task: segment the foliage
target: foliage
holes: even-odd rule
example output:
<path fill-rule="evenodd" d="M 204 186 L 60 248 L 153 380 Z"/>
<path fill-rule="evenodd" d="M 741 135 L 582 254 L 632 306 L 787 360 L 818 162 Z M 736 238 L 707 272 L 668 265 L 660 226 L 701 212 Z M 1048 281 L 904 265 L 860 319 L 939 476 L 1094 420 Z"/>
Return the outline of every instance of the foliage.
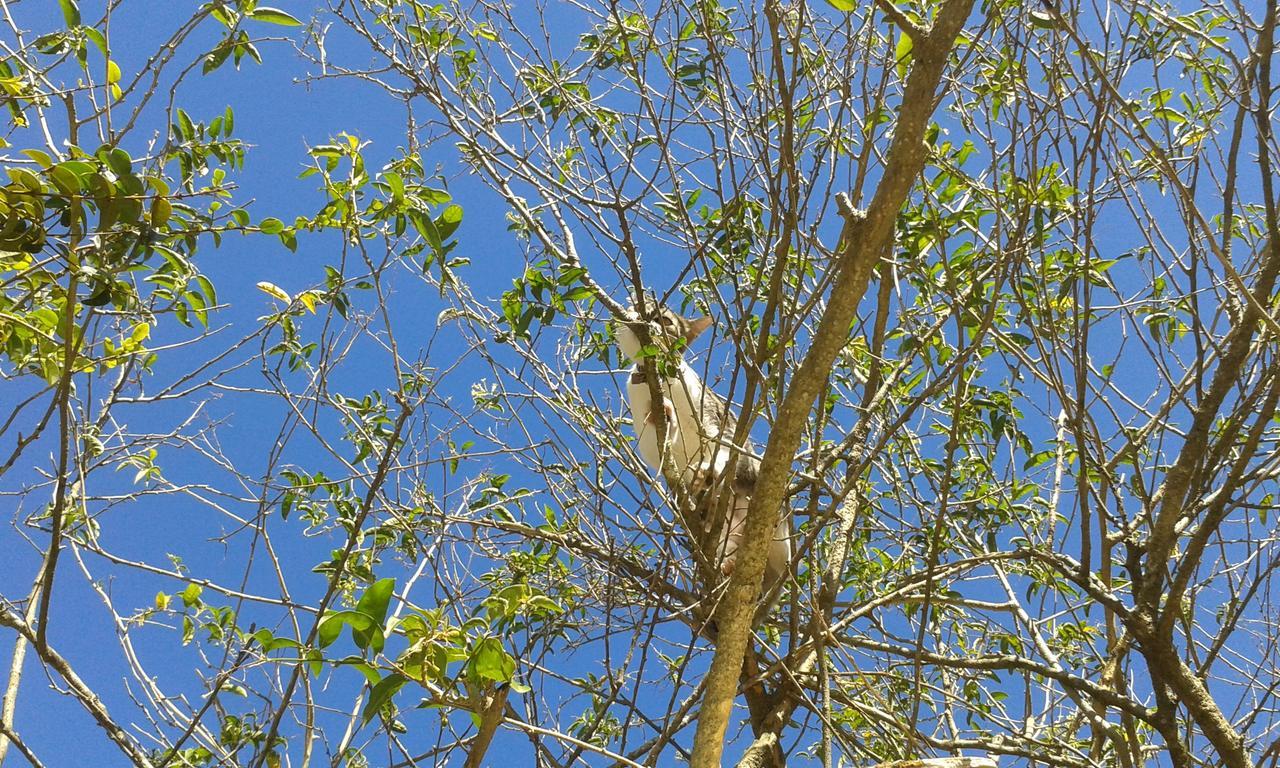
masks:
<path fill-rule="evenodd" d="M 776 607 L 750 636 L 727 753 L 840 766 L 976 751 L 1024 765 L 1246 765 L 1274 754 L 1277 377 L 1275 283 L 1280 266 L 1272 125 L 1275 2 L 1229 15 L 1212 8 L 979 5 L 947 51 L 925 32 L 958 2 L 526 4 L 343 0 L 306 8 L 217 0 L 140 23 L 136 4 L 61 1 L 54 16 L 7 4 L 0 81 L 7 100 L 0 193 L 0 483 L 14 510 L 0 624 L 70 698 L 35 689 L 30 662 L 8 677 L 4 744 L 59 765 L 114 745 L 133 765 L 462 764 L 658 765 L 690 759 L 694 724 L 717 707 L 703 683 L 725 628 L 724 583 L 708 584 L 678 515 L 680 490 L 658 482 L 637 455 L 607 321 L 644 297 L 717 320 L 710 344 L 679 351 L 734 409 L 768 464 L 784 431 L 801 437 L 783 457 L 796 556 Z M 331 128 L 263 137 L 261 108 L 235 90 L 278 72 L 305 77 L 275 103 L 337 89 L 362 99 Z M 782 406 L 824 341 L 835 338 L 812 409 L 789 421 Z M 860 255 L 874 276 L 850 323 L 834 323 L 840 281 Z M 69 722 L 81 747 L 34 736 L 44 719 Z M 902 204 L 884 202 L 904 155 L 916 159 Z M 885 220 L 891 245 L 874 252 L 858 238 Z M 939 89 L 914 90 L 931 63 L 946 65 Z M 913 114 L 923 141 L 896 150 Z M 258 169 L 298 163 L 296 179 Z M 394 143 L 366 138 L 405 124 Z"/>

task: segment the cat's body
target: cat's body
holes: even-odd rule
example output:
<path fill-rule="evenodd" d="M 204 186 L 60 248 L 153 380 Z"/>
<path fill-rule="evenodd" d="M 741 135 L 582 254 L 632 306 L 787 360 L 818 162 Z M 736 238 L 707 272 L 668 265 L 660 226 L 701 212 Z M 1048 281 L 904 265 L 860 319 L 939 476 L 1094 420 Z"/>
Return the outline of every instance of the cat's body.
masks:
<path fill-rule="evenodd" d="M 724 575 L 732 573 L 741 541 L 759 462 L 748 443 L 735 452 L 731 441 L 737 424 L 726 401 L 707 388 L 683 357 L 666 361 L 667 375 L 662 375 L 657 389 L 662 399 L 665 452 L 659 442 L 653 392 L 646 378 L 640 339 L 632 326 L 642 323 L 638 318 L 617 324 L 615 336 L 623 354 L 635 364 L 628 377 L 627 392 L 640 455 L 649 466 L 668 473 L 668 483 L 679 482 L 698 500 L 696 505 L 703 518 L 704 533 L 717 528 L 710 516 L 723 510 L 724 520 L 710 556 L 714 557 Z M 688 320 L 664 308 L 656 320 L 646 324 L 655 345 L 666 352 L 675 352 L 680 338 L 687 345 L 711 324 L 709 319 Z M 781 516 L 768 556 L 764 586 L 768 591 L 784 574 L 790 562 L 789 528 L 785 516 Z M 670 464 L 664 470 L 664 452 Z M 721 498 L 724 491 L 732 493 L 728 499 Z"/>
<path fill-rule="evenodd" d="M 711 434 L 718 436 L 719 430 L 712 422 L 704 420 L 705 403 L 715 395 L 706 391 L 697 375 L 684 361 L 679 361 L 676 376 L 665 377 L 659 386 L 665 418 L 663 440 L 670 458 L 671 468 L 687 484 L 694 482 L 697 469 L 709 460 L 715 445 Z M 659 444 L 658 426 L 651 390 L 644 374 L 644 366 L 636 364 L 628 377 L 627 392 L 640 455 L 652 467 L 662 470 L 663 452 Z"/>

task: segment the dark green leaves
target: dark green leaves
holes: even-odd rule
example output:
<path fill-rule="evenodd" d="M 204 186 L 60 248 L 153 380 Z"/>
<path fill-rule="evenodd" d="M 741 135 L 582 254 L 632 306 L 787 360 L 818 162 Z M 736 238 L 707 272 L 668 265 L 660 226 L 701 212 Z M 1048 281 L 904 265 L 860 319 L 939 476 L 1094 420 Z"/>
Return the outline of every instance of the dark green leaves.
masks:
<path fill-rule="evenodd" d="M 379 653 L 382 649 L 385 641 L 382 628 L 388 609 L 389 601 L 394 591 L 395 579 L 388 578 L 377 581 L 369 587 L 357 603 L 356 610 L 374 618 L 374 624 L 367 631 L 353 627 L 353 636 L 357 645 L 362 649 L 367 648 Z"/>
<path fill-rule="evenodd" d="M 327 647 L 336 640 L 345 626 L 350 626 L 354 642 L 360 649 L 381 652 L 385 643 L 383 626 L 391 597 L 394 591 L 395 580 L 389 578 L 380 580 L 371 585 L 361 597 L 355 609 L 332 612 L 322 620 L 318 634 L 318 642 L 321 647 Z"/>
<path fill-rule="evenodd" d="M 530 329 L 535 319 L 547 325 L 559 314 L 565 312 L 572 302 L 591 300 L 593 293 L 583 280 L 587 273 L 583 267 L 563 267 L 552 274 L 549 261 L 541 260 L 526 268 L 524 274 L 513 281 L 513 288 L 502 295 L 501 305 L 505 322 L 511 327 L 514 338 L 530 338 Z"/>
<path fill-rule="evenodd" d="M 351 626 L 354 631 L 367 632 L 373 627 L 375 623 L 373 618 L 359 611 L 345 610 L 328 613 L 321 623 L 318 633 L 318 642 L 322 648 L 330 645 L 339 637 L 344 626 Z"/>
<path fill-rule="evenodd" d="M 392 696 L 404 686 L 408 679 L 397 673 L 393 673 L 388 675 L 376 684 L 371 691 L 367 702 L 362 714 L 362 720 L 366 724 L 391 700 Z"/>
<path fill-rule="evenodd" d="M 82 299 L 82 303 L 86 306 L 95 307 L 105 306 L 111 302 L 112 283 L 107 282 L 103 282 L 96 285 L 90 295 Z"/>

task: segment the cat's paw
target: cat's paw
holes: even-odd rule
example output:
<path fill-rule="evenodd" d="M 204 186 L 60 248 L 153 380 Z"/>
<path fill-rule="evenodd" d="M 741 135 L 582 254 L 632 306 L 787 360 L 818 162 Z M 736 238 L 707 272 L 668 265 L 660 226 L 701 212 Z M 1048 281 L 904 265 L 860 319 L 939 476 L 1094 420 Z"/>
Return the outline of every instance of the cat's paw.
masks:
<path fill-rule="evenodd" d="M 664 398 L 662 402 L 662 406 L 663 420 L 669 434 L 674 432 L 675 419 L 676 417 L 674 406 L 670 399 Z M 653 424 L 657 422 L 656 413 L 656 409 L 651 408 L 648 413 L 645 419 L 646 423 Z"/>
<path fill-rule="evenodd" d="M 688 484 L 690 491 L 696 494 L 710 490 L 716 484 L 719 474 L 717 466 L 712 462 L 707 461 L 698 465 L 693 471 Z"/>

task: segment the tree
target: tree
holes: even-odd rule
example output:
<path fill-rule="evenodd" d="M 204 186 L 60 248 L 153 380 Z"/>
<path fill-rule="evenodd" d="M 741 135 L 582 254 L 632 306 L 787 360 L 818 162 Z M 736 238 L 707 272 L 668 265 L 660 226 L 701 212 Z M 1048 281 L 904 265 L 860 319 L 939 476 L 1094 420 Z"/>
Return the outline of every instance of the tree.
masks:
<path fill-rule="evenodd" d="M 724 5 L 717 0 L 541 6 L 338 0 L 302 13 L 244 1 L 207 3 L 176 22 L 168 39 L 113 21 L 130 3 L 109 4 L 96 15 L 63 0 L 61 20 L 7 18 L 1 74 L 10 109 L 0 266 L 5 416 L 0 477 L 17 510 L 6 548 L 24 551 L 0 602 L 0 622 L 15 637 L 0 733 L 33 764 L 60 748 L 22 735 L 51 696 L 30 686 L 33 665 L 58 681 L 131 765 L 696 765 L 869 764 L 962 753 L 1053 766 L 1275 764 L 1276 405 L 1277 245 L 1272 88 L 1276 8 L 975 4 L 971 1 Z M 714 579 L 678 521 L 682 489 L 659 482 L 636 456 L 607 320 L 656 300 L 716 319 L 715 334 L 689 358 L 739 415 L 736 439 L 764 445 L 743 548 L 731 578 Z M 310 143 L 291 209 L 252 204 L 255 159 L 285 150 L 235 139 L 246 112 L 185 95 L 197 70 L 215 82 L 294 64 L 269 55 L 282 30 L 303 58 L 296 98 L 332 89 L 361 104 L 326 143 Z M 765 551 L 777 509 L 791 511 L 795 557 L 776 610 L 758 615 Z M 208 252 L 274 247 L 248 292 Z M 118 646 L 90 657 L 60 650 L 78 625 L 105 624 Z M 397 151 L 359 137 L 404 120 Z"/>

